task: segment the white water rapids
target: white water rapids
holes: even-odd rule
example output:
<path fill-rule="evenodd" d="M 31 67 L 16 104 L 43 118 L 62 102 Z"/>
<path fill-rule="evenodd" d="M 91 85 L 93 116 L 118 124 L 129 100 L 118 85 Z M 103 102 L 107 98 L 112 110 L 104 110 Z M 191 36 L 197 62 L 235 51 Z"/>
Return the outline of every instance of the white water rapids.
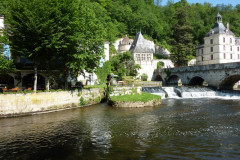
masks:
<path fill-rule="evenodd" d="M 160 95 L 163 99 L 166 98 L 172 98 L 176 99 L 181 98 L 211 98 L 230 99 L 240 99 L 240 92 L 234 91 L 217 91 L 209 88 L 203 87 L 190 87 L 182 86 L 180 87 L 144 87 L 143 90 L 145 92 L 151 93 L 156 95 Z"/>

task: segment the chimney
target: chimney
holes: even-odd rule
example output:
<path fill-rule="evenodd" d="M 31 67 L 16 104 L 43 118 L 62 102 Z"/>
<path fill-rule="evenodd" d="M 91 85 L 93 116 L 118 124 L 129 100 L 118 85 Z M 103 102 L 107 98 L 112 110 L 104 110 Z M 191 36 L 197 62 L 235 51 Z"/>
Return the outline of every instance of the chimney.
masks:
<path fill-rule="evenodd" d="M 226 27 L 227 29 L 225 30 L 229 31 L 229 23 L 228 22 Z"/>

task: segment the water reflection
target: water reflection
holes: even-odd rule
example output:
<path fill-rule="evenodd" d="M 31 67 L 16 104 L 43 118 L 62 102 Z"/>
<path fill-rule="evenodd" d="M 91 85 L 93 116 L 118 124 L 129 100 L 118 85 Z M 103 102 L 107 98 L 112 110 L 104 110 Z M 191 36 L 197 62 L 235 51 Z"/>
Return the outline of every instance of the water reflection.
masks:
<path fill-rule="evenodd" d="M 144 108 L 111 108 L 104 104 L 89 107 L 31 116 L 4 119 L 0 119 L 0 159 L 240 159 L 240 101 L 207 99 L 181 100 L 166 99 L 161 106 Z"/>

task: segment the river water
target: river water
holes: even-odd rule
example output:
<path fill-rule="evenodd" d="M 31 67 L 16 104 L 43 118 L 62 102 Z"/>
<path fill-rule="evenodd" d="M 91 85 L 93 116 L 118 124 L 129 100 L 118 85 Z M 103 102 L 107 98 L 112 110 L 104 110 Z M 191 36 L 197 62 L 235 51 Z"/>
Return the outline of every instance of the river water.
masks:
<path fill-rule="evenodd" d="M 138 108 L 113 108 L 103 104 L 51 113 L 30 116 L 0 119 L 0 159 L 6 159 L 13 160 L 17 159 L 30 160 L 34 159 L 58 160 L 65 159 L 69 160 L 82 159 L 88 159 L 92 160 L 103 159 L 115 160 L 126 159 L 209 159 L 240 159 L 240 100 L 235 100 L 199 98 L 200 99 L 164 99 L 162 105 L 154 107 Z"/>

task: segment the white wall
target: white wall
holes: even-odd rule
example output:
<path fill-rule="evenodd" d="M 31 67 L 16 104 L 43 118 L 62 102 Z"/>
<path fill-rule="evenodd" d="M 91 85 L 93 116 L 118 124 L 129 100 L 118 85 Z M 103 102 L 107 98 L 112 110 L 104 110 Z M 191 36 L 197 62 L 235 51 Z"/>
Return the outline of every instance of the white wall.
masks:
<path fill-rule="evenodd" d="M 197 62 L 197 65 L 202 65 L 215 64 L 224 63 L 239 62 L 240 60 L 240 51 L 237 51 L 237 47 L 240 47 L 237 45 L 235 45 L 235 37 L 234 35 L 224 34 L 215 34 L 204 38 L 204 43 L 203 54 L 201 54 L 201 49 L 197 50 L 197 54 L 196 58 Z M 211 44 L 211 39 L 213 39 L 213 44 Z M 213 51 L 211 53 L 211 47 L 213 47 Z M 211 55 L 213 55 L 213 59 L 211 59 Z M 223 38 L 225 38 L 225 42 L 224 43 Z M 232 43 L 231 44 L 230 39 L 232 39 Z M 203 62 L 202 59 L 202 55 L 203 57 Z M 224 59 L 224 55 L 225 53 L 225 57 Z M 231 49 L 232 46 L 232 51 Z M 239 53 L 239 57 L 238 55 Z M 232 59 L 231 57 L 232 55 Z"/>
<path fill-rule="evenodd" d="M 4 16 L 0 16 L 0 29 L 4 29 Z"/>

